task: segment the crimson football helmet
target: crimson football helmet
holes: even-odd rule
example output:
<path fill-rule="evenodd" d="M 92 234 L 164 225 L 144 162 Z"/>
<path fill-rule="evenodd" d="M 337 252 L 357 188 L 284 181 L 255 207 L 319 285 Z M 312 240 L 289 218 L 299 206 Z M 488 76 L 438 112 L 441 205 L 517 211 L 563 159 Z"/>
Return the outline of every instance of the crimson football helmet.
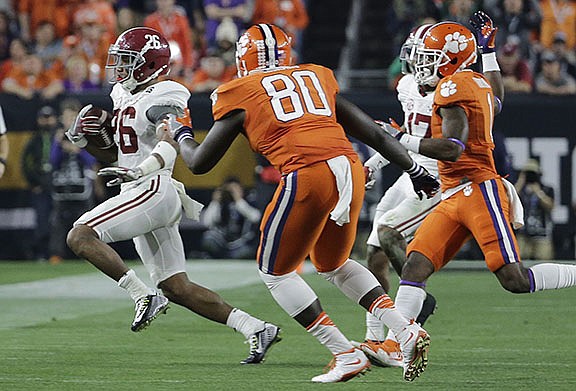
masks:
<path fill-rule="evenodd" d="M 118 37 L 115 43 L 111 45 L 108 51 L 108 57 L 106 67 L 110 72 L 109 82 L 113 84 L 120 83 L 128 91 L 133 91 L 135 88 L 169 72 L 170 52 L 169 44 L 159 31 L 145 27 L 135 27 L 124 32 Z"/>
<path fill-rule="evenodd" d="M 250 27 L 245 33 L 241 35 L 236 44 L 236 63 L 239 77 L 245 76 L 255 70 L 260 70 L 271 69 L 283 66 L 288 66 L 292 64 L 291 45 L 291 39 L 285 32 L 275 25 L 269 24 L 258 24 Z"/>
<path fill-rule="evenodd" d="M 477 50 L 476 39 L 470 30 L 461 24 L 454 22 L 442 22 L 434 25 L 427 30 L 422 39 L 417 45 L 413 64 L 414 68 L 414 73 L 416 82 L 421 85 L 435 86 L 441 78 L 451 75 L 468 67 L 476 62 L 477 57 L 476 50 Z"/>
<path fill-rule="evenodd" d="M 414 68 L 413 64 L 415 57 L 416 48 L 419 42 L 421 42 L 425 34 L 430 28 L 434 24 L 423 24 L 423 25 L 416 27 L 412 29 L 408 37 L 402 46 L 400 52 L 399 59 L 401 63 L 402 68 L 401 69 L 403 74 L 414 73 Z"/>

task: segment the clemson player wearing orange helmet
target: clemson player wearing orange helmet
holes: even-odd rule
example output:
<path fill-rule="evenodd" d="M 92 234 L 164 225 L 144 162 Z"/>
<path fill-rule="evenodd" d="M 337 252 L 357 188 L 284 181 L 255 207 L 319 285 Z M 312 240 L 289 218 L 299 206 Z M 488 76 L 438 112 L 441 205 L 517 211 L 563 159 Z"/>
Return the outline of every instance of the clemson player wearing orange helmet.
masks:
<path fill-rule="evenodd" d="M 431 197 L 437 192 L 438 183 L 426 170 L 414 162 L 397 140 L 387 134 L 356 106 L 338 96 L 338 85 L 331 70 L 315 64 L 292 65 L 290 40 L 283 30 L 273 25 L 259 24 L 249 28 L 238 40 L 236 53 L 239 78 L 218 87 L 212 94 L 214 124 L 200 145 L 190 138 L 179 138 L 180 153 L 189 168 L 196 174 L 206 173 L 218 162 L 235 138 L 241 133 L 247 138 L 252 149 L 266 157 L 282 174 L 282 179 L 262 218 L 260 243 L 257 258 L 260 275 L 277 303 L 333 354 L 335 363 L 327 373 L 313 378 L 313 382 L 329 383 L 348 380 L 366 371 L 370 364 L 366 356 L 343 335 L 324 311 L 314 291 L 295 271 L 308 255 L 317 271 L 349 297 L 380 319 L 395 333 L 404 354 L 404 379 L 411 381 L 421 374 L 427 363 L 427 355 L 430 338 L 427 333 L 415 323 L 401 316 L 374 276 L 364 267 L 349 257 L 355 238 L 358 219 L 364 195 L 364 174 L 362 164 L 347 138 L 346 133 L 373 147 L 385 157 L 409 173 L 415 190 L 422 197 Z M 163 139 L 179 134 L 179 125 L 168 120 Z"/>
<path fill-rule="evenodd" d="M 419 85 L 436 86 L 432 114 L 432 139 L 416 139 L 412 135 L 396 133 L 401 143 L 411 150 L 439 160 L 438 165 L 442 189 L 442 201 L 425 219 L 407 249 L 408 259 L 402 270 L 401 280 L 396 299 L 399 310 L 408 318 L 417 317 L 426 294 L 423 288 L 427 279 L 450 261 L 460 248 L 471 236 L 475 238 L 483 252 L 487 266 L 496 276 L 503 288 L 513 293 L 531 293 L 536 291 L 576 286 L 576 265 L 565 265 L 546 263 L 527 268 L 520 262 L 518 247 L 512 228 L 522 223 L 521 206 L 512 185 L 496 173 L 492 152 L 494 145 L 492 138 L 492 128 L 495 114 L 500 111 L 503 94 L 502 80 L 494 53 L 494 37 L 497 30 L 484 12 L 478 11 L 470 20 L 474 33 L 461 24 L 450 22 L 437 23 L 429 29 L 416 49 L 415 58 L 415 77 Z M 468 69 L 476 60 L 477 43 L 483 58 L 484 75 Z"/>

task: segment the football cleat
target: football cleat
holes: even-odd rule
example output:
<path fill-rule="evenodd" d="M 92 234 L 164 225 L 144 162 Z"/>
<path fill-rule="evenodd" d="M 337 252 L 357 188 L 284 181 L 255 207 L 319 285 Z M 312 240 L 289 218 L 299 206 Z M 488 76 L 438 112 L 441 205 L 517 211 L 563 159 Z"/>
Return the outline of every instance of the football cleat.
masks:
<path fill-rule="evenodd" d="M 310 381 L 317 383 L 327 383 L 344 382 L 364 373 L 370 369 L 370 362 L 364 353 L 359 348 L 354 348 L 352 349 L 335 355 L 328 367 L 329 369 L 327 373 L 313 377 Z"/>
<path fill-rule="evenodd" d="M 403 364 L 404 368 L 403 377 L 405 381 L 412 381 L 423 373 L 428 363 L 428 353 L 430 342 L 430 338 L 427 332 L 416 323 L 411 320 L 411 324 L 406 328 L 402 334 L 402 340 L 400 344 L 403 357 Z"/>
<path fill-rule="evenodd" d="M 434 312 L 436 308 L 436 300 L 434 296 L 428 293 L 423 303 L 422 308 L 415 321 L 422 327 L 426 321 Z"/>
<path fill-rule="evenodd" d="M 257 364 L 263 361 L 268 350 L 277 342 L 281 341 L 280 328 L 270 323 L 265 323 L 264 329 L 250 336 L 247 342 L 250 346 L 249 356 L 240 363 L 242 364 Z"/>
<path fill-rule="evenodd" d="M 397 342 L 391 339 L 387 339 L 383 342 L 371 340 L 367 340 L 359 345 L 359 347 L 366 355 L 372 364 L 382 367 L 403 367 L 403 358 L 400 346 Z"/>
<path fill-rule="evenodd" d="M 136 303 L 134 320 L 131 326 L 131 330 L 135 332 L 139 332 L 148 326 L 158 315 L 166 312 L 169 306 L 169 300 L 164 296 L 156 294 L 157 295 L 148 295 L 139 299 Z"/>

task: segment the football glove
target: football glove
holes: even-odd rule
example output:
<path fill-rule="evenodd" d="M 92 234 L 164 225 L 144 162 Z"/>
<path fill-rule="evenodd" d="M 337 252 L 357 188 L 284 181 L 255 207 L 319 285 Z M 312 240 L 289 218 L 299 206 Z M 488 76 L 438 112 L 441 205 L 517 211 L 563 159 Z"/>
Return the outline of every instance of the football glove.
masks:
<path fill-rule="evenodd" d="M 87 143 L 84 137 L 84 131 L 82 125 L 82 119 L 85 114 L 92 108 L 92 104 L 87 104 L 89 105 L 84 106 L 77 115 L 73 123 L 70 127 L 65 133 L 67 137 L 73 144 L 77 145 L 81 145 L 82 143 L 84 147 Z"/>
<path fill-rule="evenodd" d="M 105 111 L 101 111 L 101 115 L 97 115 L 93 113 L 83 115 L 80 120 L 80 124 L 81 130 L 84 134 L 93 135 L 98 135 L 100 132 L 107 117 L 108 113 Z M 93 110 L 96 112 L 100 110 Z M 91 105 L 85 107 L 91 106 Z"/>
<path fill-rule="evenodd" d="M 374 172 L 370 167 L 364 166 L 365 184 L 365 189 L 369 190 L 372 189 L 376 181 L 376 179 L 374 175 Z"/>
<path fill-rule="evenodd" d="M 440 185 L 434 176 L 433 176 L 423 167 L 414 162 L 412 168 L 406 171 L 409 175 L 413 185 L 414 190 L 418 196 L 421 201 L 424 197 L 428 198 L 432 198 L 439 191 Z"/>
<path fill-rule="evenodd" d="M 169 114 L 158 127 L 162 127 L 166 129 L 174 140 L 179 143 L 187 139 L 194 139 L 194 134 L 192 130 L 192 125 L 191 121 L 190 112 L 188 108 L 184 108 L 184 113 L 181 117 L 177 117 L 173 114 Z"/>
<path fill-rule="evenodd" d="M 487 14 L 482 11 L 477 11 L 470 18 L 469 22 L 472 27 L 472 31 L 476 38 L 479 51 L 483 54 L 495 52 L 495 39 L 498 28 L 494 27 L 492 19 Z"/>
<path fill-rule="evenodd" d="M 375 123 L 379 125 L 382 128 L 389 134 L 399 140 L 405 135 L 405 133 L 401 128 L 392 118 L 389 119 L 390 123 L 385 122 L 380 120 L 375 120 Z"/>
<path fill-rule="evenodd" d="M 107 182 L 106 185 L 108 187 L 119 185 L 123 183 L 130 182 L 138 179 L 143 176 L 141 168 L 131 169 L 123 167 L 107 167 L 99 170 L 97 174 L 100 176 L 114 176 L 117 177 Z"/>

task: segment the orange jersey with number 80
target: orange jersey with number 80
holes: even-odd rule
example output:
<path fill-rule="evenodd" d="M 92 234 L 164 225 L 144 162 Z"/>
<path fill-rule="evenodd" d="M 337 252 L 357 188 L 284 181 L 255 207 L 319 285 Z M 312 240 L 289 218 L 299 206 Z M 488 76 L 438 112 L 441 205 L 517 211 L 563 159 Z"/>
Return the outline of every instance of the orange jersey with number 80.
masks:
<path fill-rule="evenodd" d="M 244 131 L 252 149 L 263 155 L 284 174 L 340 155 L 357 156 L 343 129 L 336 121 L 335 102 L 338 86 L 331 70 L 315 64 L 305 64 L 297 66 L 280 68 L 272 71 L 258 72 L 229 82 L 217 88 L 212 95 L 213 111 L 214 120 L 218 120 L 235 110 L 245 110 Z"/>

